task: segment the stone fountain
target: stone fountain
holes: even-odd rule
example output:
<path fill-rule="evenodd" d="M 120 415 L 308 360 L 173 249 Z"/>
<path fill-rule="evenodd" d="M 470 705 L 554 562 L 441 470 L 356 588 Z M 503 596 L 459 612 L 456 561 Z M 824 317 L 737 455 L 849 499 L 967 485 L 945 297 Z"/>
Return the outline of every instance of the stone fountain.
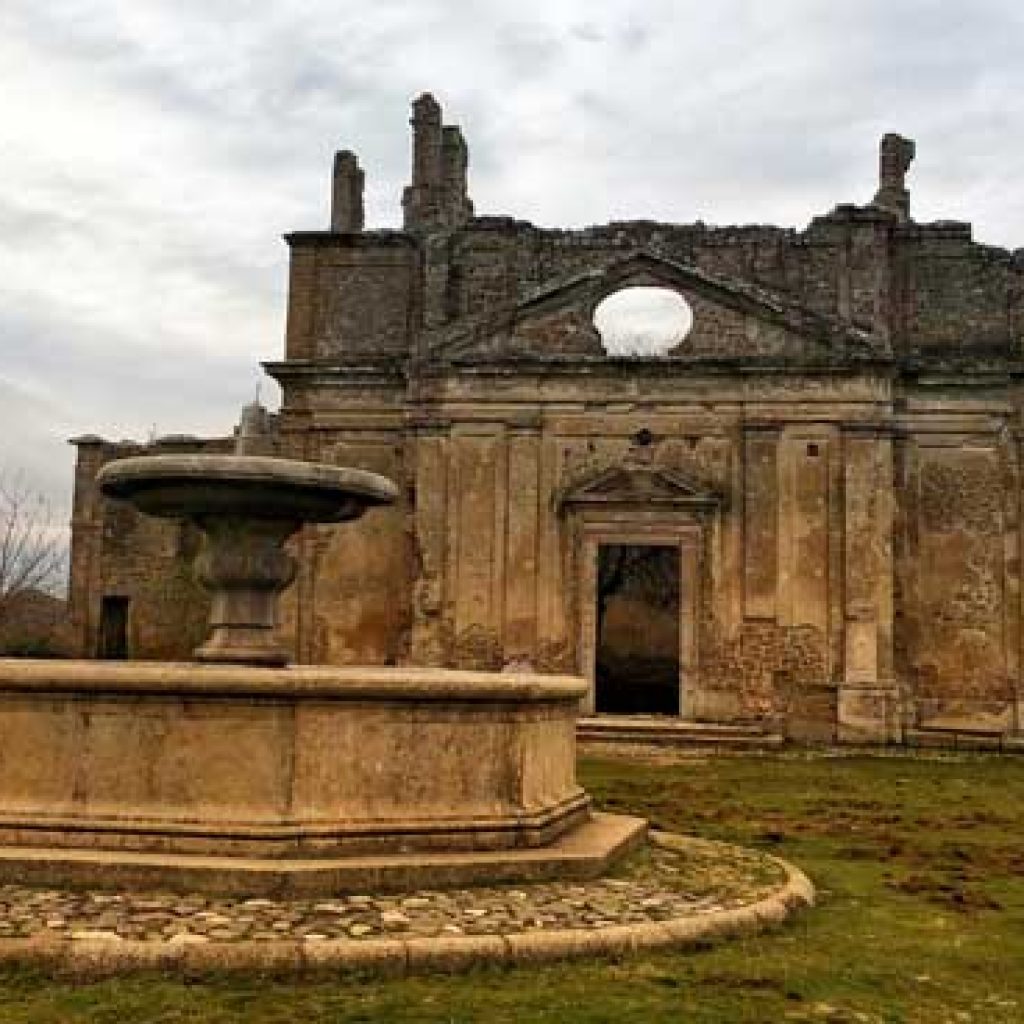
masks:
<path fill-rule="evenodd" d="M 98 480 L 106 495 L 130 502 L 146 514 L 190 519 L 205 537 L 196 561 L 197 578 L 211 591 L 210 636 L 196 652 L 197 663 L 0 661 L 0 878 L 49 884 L 158 887 L 208 891 L 288 894 L 415 888 L 596 875 L 643 838 L 646 825 L 640 819 L 596 814 L 575 778 L 575 717 L 586 684 L 576 677 L 416 668 L 292 666 L 275 635 L 277 597 L 296 573 L 284 542 L 306 524 L 344 523 L 395 499 L 395 485 L 377 474 L 262 455 L 251 417 L 243 420 L 238 454 L 134 457 L 107 464 Z"/>
<path fill-rule="evenodd" d="M 284 666 L 289 660 L 289 652 L 275 639 L 277 596 L 295 579 L 296 561 L 284 550 L 284 543 L 306 523 L 337 523 L 360 518 L 368 508 L 393 501 L 397 489 L 383 477 L 357 470 L 276 458 L 245 455 L 162 455 L 123 459 L 107 465 L 99 474 L 100 487 L 107 496 L 127 500 L 148 515 L 187 519 L 200 529 L 205 541 L 195 564 L 197 578 L 211 594 L 210 638 L 194 652 L 199 661 Z"/>

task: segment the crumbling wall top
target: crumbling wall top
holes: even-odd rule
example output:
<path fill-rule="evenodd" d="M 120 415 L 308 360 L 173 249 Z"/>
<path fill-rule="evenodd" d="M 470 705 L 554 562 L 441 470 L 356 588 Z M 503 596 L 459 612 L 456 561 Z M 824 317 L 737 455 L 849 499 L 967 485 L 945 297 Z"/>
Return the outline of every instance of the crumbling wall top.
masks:
<path fill-rule="evenodd" d="M 879 187 L 872 205 L 896 215 L 901 222 L 910 220 L 910 196 L 905 184 L 906 174 L 916 154 L 916 147 L 914 141 L 896 133 L 887 133 L 881 138 L 879 150 Z"/>
<path fill-rule="evenodd" d="M 473 206 L 468 194 L 468 148 L 459 126 L 443 124 L 441 107 L 430 93 L 424 93 L 412 103 L 412 181 L 403 194 L 404 228 L 413 233 L 455 229 L 465 223 L 473 215 Z"/>

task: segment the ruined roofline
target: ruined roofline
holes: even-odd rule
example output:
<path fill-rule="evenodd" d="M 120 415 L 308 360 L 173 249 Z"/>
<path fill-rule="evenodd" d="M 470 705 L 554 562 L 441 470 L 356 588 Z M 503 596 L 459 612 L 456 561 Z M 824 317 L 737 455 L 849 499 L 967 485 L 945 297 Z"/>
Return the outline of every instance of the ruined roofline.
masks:
<path fill-rule="evenodd" d="M 354 152 L 344 148 L 335 154 L 332 176 L 330 221 L 328 229 L 294 231 L 283 236 L 289 245 L 364 247 L 385 246 L 418 246 L 419 240 L 438 233 L 491 232 L 531 234 L 566 245 L 585 245 L 590 238 L 605 244 L 618 232 L 632 234 L 634 247 L 636 233 L 691 232 L 706 246 L 752 237 L 775 238 L 797 244 L 812 240 L 815 231 L 838 223 L 872 223 L 888 226 L 897 239 L 955 239 L 976 245 L 971 223 L 948 220 L 918 223 L 911 217 L 911 195 L 906 178 L 916 154 L 916 142 L 895 132 L 886 132 L 878 143 L 878 181 L 873 198 L 864 204 L 841 202 L 827 212 L 813 216 L 804 227 L 757 223 L 712 224 L 699 218 L 691 222 L 664 221 L 648 218 L 631 218 L 575 227 L 543 226 L 513 215 L 491 214 L 476 216 L 468 191 L 469 149 L 459 125 L 445 123 L 441 104 L 427 91 L 412 101 L 412 136 L 410 181 L 402 195 L 403 227 L 365 230 L 363 202 L 365 175 Z M 985 246 L 993 252 L 1024 260 L 1024 249 Z"/>
<path fill-rule="evenodd" d="M 444 123 L 440 105 L 430 93 L 422 93 L 412 104 L 412 143 L 411 180 L 402 193 L 403 230 L 415 234 L 457 229 L 473 215 L 473 204 L 468 192 L 469 150 L 459 125 Z M 364 231 L 365 212 L 364 208 L 365 174 L 355 153 L 347 148 L 336 152 L 332 168 L 329 231 L 338 234 L 358 234 Z"/>
<path fill-rule="evenodd" d="M 690 235 L 694 243 L 706 248 L 757 238 L 775 240 L 791 245 L 812 244 L 816 233 L 833 225 L 856 223 L 888 224 L 895 239 L 907 241 L 960 241 L 995 259 L 1024 264 L 1024 247 L 1014 248 L 992 245 L 974 239 L 972 223 L 952 220 L 901 223 L 869 206 L 840 204 L 827 214 L 817 215 L 803 228 L 756 223 L 740 224 L 711 224 L 702 220 L 690 222 L 674 222 L 645 219 L 612 221 L 576 228 L 539 226 L 521 219 L 496 215 L 474 217 L 450 234 L 465 237 L 487 233 L 528 235 L 565 247 L 619 244 L 625 249 L 654 244 L 661 240 L 649 237 L 660 234 L 668 236 Z M 297 230 L 281 236 L 289 247 L 306 247 L 368 249 L 385 247 L 415 249 L 421 245 L 418 236 L 400 229 L 382 228 L 353 233 L 324 230 Z"/>
<path fill-rule="evenodd" d="M 687 231 L 697 233 L 725 232 L 754 234 L 761 233 L 772 233 L 795 237 L 801 232 L 800 228 L 758 223 L 736 224 L 710 224 L 700 219 L 690 222 L 663 221 L 650 218 L 619 219 L 573 227 L 539 225 L 524 219 L 502 215 L 482 215 L 471 218 L 463 228 L 467 231 L 482 231 L 535 233 L 550 237 L 604 236 L 616 232 L 630 232 Z"/>
<path fill-rule="evenodd" d="M 148 441 L 141 441 L 129 438 L 111 439 L 95 434 L 78 435 L 68 438 L 67 442 L 77 448 L 100 447 L 110 450 L 122 451 L 126 453 L 159 449 L 197 448 L 213 445 L 234 443 L 233 435 L 204 436 L 176 433 L 160 436 Z"/>
<path fill-rule="evenodd" d="M 621 234 L 624 246 L 637 247 L 637 235 L 663 233 L 690 234 L 704 247 L 751 238 L 770 237 L 796 244 L 805 241 L 817 231 L 832 225 L 855 223 L 888 225 L 897 239 L 944 239 L 966 241 L 977 247 L 1024 259 L 1024 247 L 1013 249 L 975 241 L 972 222 L 949 219 L 900 222 L 891 215 L 871 204 L 841 203 L 826 213 L 815 215 L 802 227 L 755 222 L 741 223 L 713 223 L 700 219 L 685 222 L 667 221 L 648 218 L 620 219 L 577 227 L 542 226 L 523 219 L 501 215 L 482 215 L 469 219 L 462 232 L 530 233 L 567 244 L 584 244 L 590 240 L 606 245 L 616 233 Z"/>
<path fill-rule="evenodd" d="M 216 449 L 233 447 L 239 435 L 241 425 L 235 425 L 230 433 L 208 436 L 180 433 L 169 433 L 144 441 L 129 438 L 109 439 L 93 433 L 74 436 L 68 439 L 68 443 L 78 448 L 96 447 L 127 453 L 159 451 L 186 451 L 210 448 Z M 264 409 L 257 401 L 244 406 L 241 424 L 246 424 L 246 415 L 256 409 L 261 410 L 266 417 L 267 428 L 272 431 L 276 429 L 279 414 Z"/>
<path fill-rule="evenodd" d="M 1010 262 L 1024 268 L 1024 246 L 1016 247 L 1000 246 L 976 240 L 971 222 L 948 219 L 921 222 L 911 221 L 901 223 L 869 206 L 840 204 L 827 214 L 816 215 L 804 228 L 755 223 L 741 224 L 711 224 L 701 220 L 683 223 L 647 220 L 616 221 L 579 228 L 552 228 L 538 227 L 523 221 L 516 221 L 518 229 L 565 246 L 608 245 L 616 232 L 622 233 L 622 247 L 629 248 L 652 244 L 652 240 L 639 241 L 636 235 L 651 235 L 661 232 L 667 235 L 691 235 L 693 244 L 708 248 L 756 239 L 773 240 L 796 246 L 815 244 L 817 233 L 830 227 L 856 223 L 874 223 L 887 226 L 895 241 L 956 242 L 970 245 L 973 252 L 999 262 Z M 497 230 L 497 226 L 481 225 L 481 221 L 503 218 L 474 218 L 464 230 Z"/>

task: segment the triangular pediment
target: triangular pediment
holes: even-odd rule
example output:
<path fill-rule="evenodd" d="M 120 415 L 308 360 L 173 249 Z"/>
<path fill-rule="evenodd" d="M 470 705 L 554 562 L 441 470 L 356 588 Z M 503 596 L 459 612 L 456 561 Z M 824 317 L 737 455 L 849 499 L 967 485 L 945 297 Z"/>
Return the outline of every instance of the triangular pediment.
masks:
<path fill-rule="evenodd" d="M 849 363 L 888 357 L 888 345 L 869 332 L 838 319 L 825 317 L 796 303 L 792 298 L 737 280 L 728 279 L 641 250 L 598 265 L 591 269 L 545 286 L 519 302 L 477 316 L 467 317 L 434 332 L 429 339 L 430 358 L 442 363 L 467 364 L 518 362 L 741 362 L 747 364 L 796 363 L 800 364 Z M 639 285 L 670 288 L 683 296 L 692 308 L 694 320 L 690 333 L 679 344 L 660 356 L 609 357 L 591 318 L 599 301 L 620 289 Z"/>
<path fill-rule="evenodd" d="M 559 505 L 606 504 L 664 504 L 694 507 L 712 507 L 721 503 L 721 496 L 704 488 L 677 471 L 647 466 L 623 465 L 606 469 L 584 480 L 575 482 L 558 495 Z"/>

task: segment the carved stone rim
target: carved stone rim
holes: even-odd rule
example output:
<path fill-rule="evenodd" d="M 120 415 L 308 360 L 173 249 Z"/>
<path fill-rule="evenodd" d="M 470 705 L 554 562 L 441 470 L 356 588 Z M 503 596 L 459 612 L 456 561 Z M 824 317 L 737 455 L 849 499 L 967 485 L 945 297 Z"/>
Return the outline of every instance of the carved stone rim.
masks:
<path fill-rule="evenodd" d="M 192 482 L 217 484 L 239 482 L 341 490 L 368 500 L 372 503 L 385 503 L 397 497 L 397 488 L 392 482 L 377 474 L 357 469 L 276 457 L 205 454 L 176 455 L 134 456 L 109 463 L 98 472 L 97 479 L 105 494 L 115 497 L 126 497 L 140 484 L 150 481 L 186 480 Z"/>
<path fill-rule="evenodd" d="M 265 456 L 199 454 L 132 457 L 107 463 L 96 476 L 101 491 L 107 497 L 129 501 L 143 512 L 158 517 L 200 520 L 227 516 L 254 523 L 261 520 L 293 520 L 296 530 L 302 522 L 338 522 L 358 518 L 368 507 L 392 503 L 398 495 L 397 487 L 385 477 L 357 469 Z"/>
<path fill-rule="evenodd" d="M 239 695 L 301 699 L 367 700 L 371 699 L 425 702 L 458 700 L 472 703 L 494 701 L 516 703 L 577 701 L 587 690 L 587 683 L 577 676 L 528 673 L 503 673 L 411 667 L 336 667 L 302 666 L 272 668 L 231 665 L 200 665 L 189 663 L 59 661 L 20 659 L 0 660 L 4 690 L 44 694 L 72 692 L 210 696 Z"/>

